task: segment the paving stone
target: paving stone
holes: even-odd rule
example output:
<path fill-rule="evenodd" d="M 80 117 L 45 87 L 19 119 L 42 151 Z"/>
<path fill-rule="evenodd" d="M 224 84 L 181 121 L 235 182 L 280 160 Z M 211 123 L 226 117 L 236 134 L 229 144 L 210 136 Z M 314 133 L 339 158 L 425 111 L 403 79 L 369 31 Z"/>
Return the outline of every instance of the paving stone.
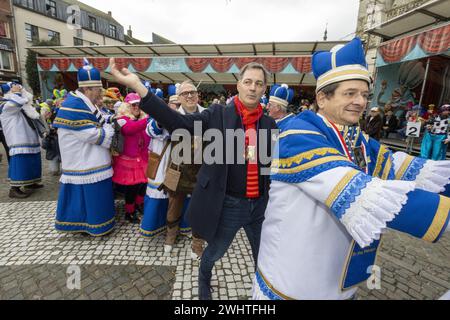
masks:
<path fill-rule="evenodd" d="M 6 166 L 0 164 L 0 252 L 0 299 L 47 299 L 57 297 L 81 300 L 97 299 L 196 299 L 198 284 L 198 264 L 190 259 L 190 239 L 181 236 L 170 257 L 163 253 L 164 236 L 149 240 L 140 238 L 135 227 L 125 222 L 123 218 L 123 200 L 116 202 L 118 221 L 115 232 L 106 237 L 93 238 L 75 234 L 61 234 L 54 230 L 54 218 L 59 185 L 57 177 L 44 176 L 45 188 L 35 193 L 26 200 L 12 201 L 8 197 L 8 186 L 6 180 Z M 450 289 L 449 273 L 450 237 L 446 234 L 437 244 L 431 245 L 400 233 L 388 232 L 384 237 L 379 253 L 378 263 L 382 269 L 382 291 L 368 291 L 363 283 L 361 287 L 361 296 L 365 299 L 436 299 Z M 217 262 L 213 274 L 214 297 L 222 300 L 250 298 L 254 271 L 254 265 L 249 244 L 244 232 L 240 229 L 224 258 Z M 68 263 L 81 265 L 81 290 L 70 291 L 66 288 Z M 44 159 L 44 173 L 47 172 L 47 163 Z"/>

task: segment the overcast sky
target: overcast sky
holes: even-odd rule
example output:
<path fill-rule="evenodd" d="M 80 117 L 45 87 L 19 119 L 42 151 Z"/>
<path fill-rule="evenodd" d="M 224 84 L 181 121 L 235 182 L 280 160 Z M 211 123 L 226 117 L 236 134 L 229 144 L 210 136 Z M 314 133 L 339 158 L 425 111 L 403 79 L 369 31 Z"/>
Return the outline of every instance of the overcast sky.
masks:
<path fill-rule="evenodd" d="M 123 1 L 101 0 L 81 0 L 81 1 L 105 12 L 112 11 L 113 17 L 127 29 L 131 24 L 134 38 L 144 41 L 151 41 L 152 32 L 156 33 L 180 44 L 236 43 L 251 42 L 314 41 L 322 39 L 326 24 L 328 21 L 328 40 L 340 40 L 351 39 L 351 35 L 356 29 L 359 0 L 353 0 L 127 0 Z"/>

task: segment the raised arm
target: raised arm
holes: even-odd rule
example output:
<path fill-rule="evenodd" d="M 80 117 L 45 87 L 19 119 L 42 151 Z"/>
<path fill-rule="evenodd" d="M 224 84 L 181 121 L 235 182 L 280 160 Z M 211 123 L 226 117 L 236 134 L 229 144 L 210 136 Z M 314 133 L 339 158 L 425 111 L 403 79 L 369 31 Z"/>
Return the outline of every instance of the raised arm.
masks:
<path fill-rule="evenodd" d="M 215 110 L 213 109 L 209 109 L 200 114 L 181 115 L 181 114 L 173 110 L 162 100 L 149 91 L 141 82 L 137 75 L 133 74 L 126 68 L 119 70 L 115 63 L 115 58 L 110 59 L 111 72 L 116 81 L 130 88 L 137 93 L 143 98 L 141 102 L 141 109 L 170 132 L 172 132 L 177 129 L 187 129 L 190 133 L 194 134 L 194 125 L 197 121 L 201 122 L 203 132 L 208 129 L 209 122 L 211 115 Z"/>

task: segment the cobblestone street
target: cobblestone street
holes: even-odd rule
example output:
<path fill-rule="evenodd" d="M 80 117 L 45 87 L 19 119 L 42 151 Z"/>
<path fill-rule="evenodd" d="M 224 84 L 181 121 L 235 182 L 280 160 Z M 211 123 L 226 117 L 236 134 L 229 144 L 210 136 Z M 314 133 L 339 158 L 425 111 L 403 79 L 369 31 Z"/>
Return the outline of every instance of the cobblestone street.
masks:
<path fill-rule="evenodd" d="M 55 231 L 54 222 L 58 184 L 58 178 L 47 176 L 46 162 L 44 160 L 44 189 L 40 190 L 24 201 L 12 201 L 8 197 L 7 171 L 6 156 L 0 166 L 0 299 L 90 299 L 152 299 L 187 299 L 197 299 L 197 283 L 198 263 L 190 260 L 190 238 L 182 237 L 170 255 L 163 253 L 163 235 L 151 240 L 140 237 L 137 226 L 126 223 L 123 218 L 123 202 L 117 201 L 117 228 L 109 237 L 93 238 L 77 234 L 62 234 Z M 437 244 L 429 244 L 402 234 L 390 232 L 384 237 L 378 263 L 381 268 L 382 284 L 380 290 L 369 290 L 363 285 L 359 291 L 359 299 L 437 299 L 450 289 L 450 238 L 448 234 Z M 254 268 L 250 253 L 250 248 L 244 233 L 240 232 L 226 255 L 216 266 L 212 284 L 214 289 L 213 299 L 249 299 L 251 295 L 252 279 Z M 69 290 L 67 284 L 69 266 L 79 266 L 81 271 L 81 290 Z"/>

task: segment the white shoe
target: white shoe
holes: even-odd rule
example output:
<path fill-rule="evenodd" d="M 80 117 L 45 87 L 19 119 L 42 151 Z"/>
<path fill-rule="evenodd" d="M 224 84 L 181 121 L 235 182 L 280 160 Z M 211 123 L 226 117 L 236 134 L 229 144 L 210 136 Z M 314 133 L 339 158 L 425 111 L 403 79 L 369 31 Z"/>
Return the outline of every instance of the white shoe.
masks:
<path fill-rule="evenodd" d="M 164 252 L 167 253 L 171 253 L 173 248 L 173 246 L 171 245 L 164 245 Z"/>
<path fill-rule="evenodd" d="M 196 261 L 200 261 L 200 258 L 196 253 L 191 250 L 191 259 Z"/>

